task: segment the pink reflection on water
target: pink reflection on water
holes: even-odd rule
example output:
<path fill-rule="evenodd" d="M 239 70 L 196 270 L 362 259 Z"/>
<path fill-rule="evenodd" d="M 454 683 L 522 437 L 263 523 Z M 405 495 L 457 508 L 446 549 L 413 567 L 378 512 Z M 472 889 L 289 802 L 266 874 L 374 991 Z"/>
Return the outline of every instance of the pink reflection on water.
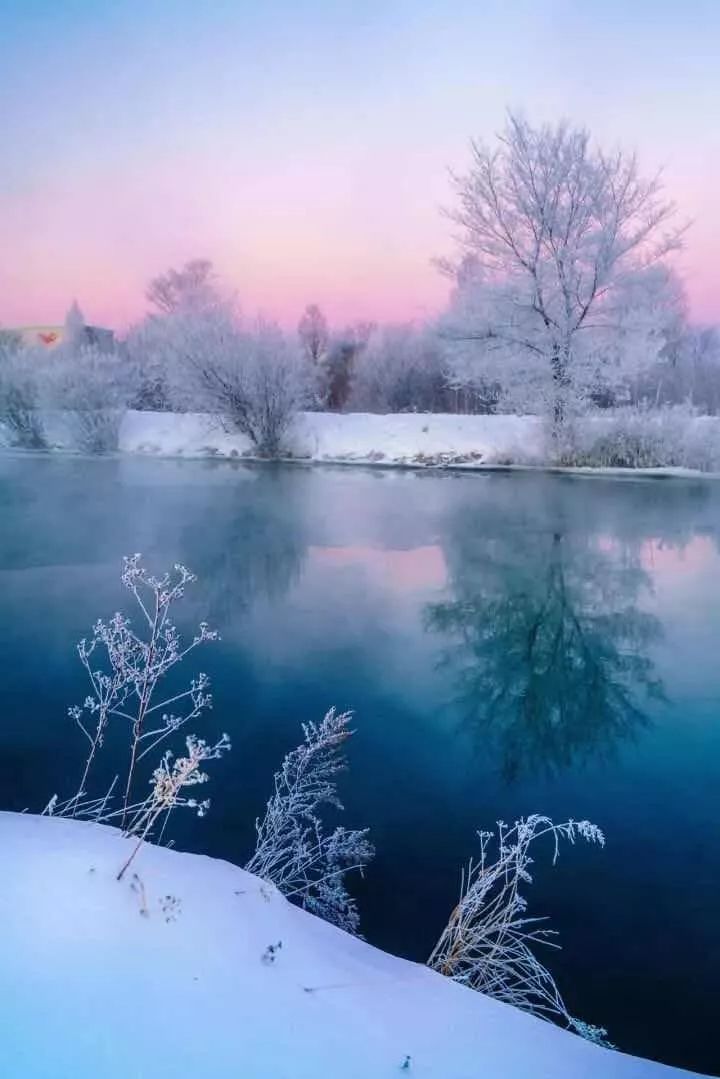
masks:
<path fill-rule="evenodd" d="M 395 591 L 410 591 L 443 587 L 447 579 L 447 567 L 442 549 L 436 544 L 403 550 L 397 549 L 389 550 L 364 546 L 329 547 L 310 547 L 309 557 L 319 563 L 336 567 L 359 567 L 378 584 Z"/>
<path fill-rule="evenodd" d="M 679 574 L 694 574 L 706 568 L 719 559 L 716 545 L 710 537 L 702 536 L 695 536 L 685 544 L 669 545 L 657 539 L 649 539 L 643 543 L 640 553 L 642 567 L 655 575 L 662 574 L 674 575 Z"/>

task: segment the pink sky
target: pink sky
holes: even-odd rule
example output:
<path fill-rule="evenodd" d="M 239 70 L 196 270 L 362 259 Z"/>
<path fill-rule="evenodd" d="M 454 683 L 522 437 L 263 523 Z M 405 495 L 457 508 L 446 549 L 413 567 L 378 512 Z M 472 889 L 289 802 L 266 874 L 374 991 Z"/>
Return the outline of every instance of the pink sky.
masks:
<path fill-rule="evenodd" d="M 308 0 L 261 5 L 221 0 L 207 8 L 184 2 L 156 6 L 134 1 L 69 6 L 8 0 L 0 46 L 0 135 L 4 149 L 0 199 L 0 325 L 61 321 L 70 301 L 77 297 L 88 320 L 121 330 L 144 313 L 143 287 L 151 276 L 195 256 L 209 257 L 250 314 L 259 309 L 292 327 L 308 302 L 318 302 L 336 326 L 357 319 L 402 320 L 434 314 L 443 304 L 448 287 L 430 260 L 452 252 L 451 227 L 439 211 L 452 200 L 447 168 L 467 165 L 469 137 L 493 137 L 507 105 L 523 107 L 533 121 L 569 119 L 587 124 L 604 146 L 636 147 L 648 172 L 664 165 L 668 193 L 694 222 L 682 261 L 692 313 L 701 320 L 720 319 L 720 203 L 715 192 L 720 169 L 720 85 L 715 44 L 720 38 L 719 8 L 700 0 L 694 19 L 668 1 L 633 6 L 609 0 L 597 11 L 561 0 L 474 3 L 458 0 L 451 17 L 441 0 L 347 5 Z"/>

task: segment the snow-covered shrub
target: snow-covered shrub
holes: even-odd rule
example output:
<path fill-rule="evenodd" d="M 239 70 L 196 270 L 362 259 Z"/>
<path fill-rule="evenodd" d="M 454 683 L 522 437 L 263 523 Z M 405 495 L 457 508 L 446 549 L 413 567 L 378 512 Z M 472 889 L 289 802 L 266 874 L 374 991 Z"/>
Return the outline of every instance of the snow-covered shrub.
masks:
<path fill-rule="evenodd" d="M 697 469 L 701 471 L 716 472 L 720 471 L 720 418 L 716 416 L 695 416 L 690 419 L 684 434 L 682 453 L 683 465 L 688 468 Z"/>
<path fill-rule="evenodd" d="M 118 448 L 120 424 L 133 392 L 131 370 L 123 355 L 91 345 L 74 345 L 70 343 L 59 346 L 48 360 L 43 377 L 43 402 L 48 408 L 68 413 L 74 445 L 83 452 L 94 453 L 110 452 Z"/>
<path fill-rule="evenodd" d="M 693 420 L 692 414 L 684 408 L 647 409 L 630 407 L 618 410 L 609 415 L 587 417 L 569 428 L 555 458 L 557 464 L 585 467 L 646 468 L 679 466 L 696 467 L 688 464 L 689 434 Z"/>
<path fill-rule="evenodd" d="M 23 349 L 16 341 L 0 341 L 0 438 L 13 446 L 29 449 L 46 449 L 47 443 L 39 405 L 39 367 L 41 356 L 37 350 Z"/>
<path fill-rule="evenodd" d="M 237 338 L 225 365 L 206 368 L 203 374 L 203 383 L 218 407 L 228 415 L 235 428 L 250 438 L 258 454 L 264 457 L 276 457 L 287 451 L 287 437 L 304 396 L 302 375 L 297 354 L 290 347 L 278 327 L 260 322 L 253 331 L 243 331 Z"/>
<path fill-rule="evenodd" d="M 343 808 L 337 792 L 335 776 L 347 766 L 341 749 L 351 734 L 349 713 L 338 714 L 331 708 L 320 724 L 303 724 L 304 741 L 286 756 L 274 779 L 274 792 L 267 805 L 264 817 L 256 822 L 257 839 L 255 852 L 244 868 L 275 884 L 287 897 L 294 898 L 310 911 L 350 932 L 357 933 L 359 925 L 357 906 L 345 887 L 345 874 L 355 869 L 362 871 L 375 852 L 367 837 L 367 830 L 351 831 L 338 827 L 328 835 L 324 832 L 320 814 L 322 807 Z"/>
<path fill-rule="evenodd" d="M 145 364 L 153 384 L 163 388 L 175 410 L 218 413 L 235 429 L 248 436 L 260 456 L 275 457 L 286 450 L 286 436 L 303 399 L 303 381 L 299 352 L 290 347 L 279 328 L 269 323 L 259 322 L 253 326 L 243 325 L 230 304 L 218 304 L 206 310 L 179 311 L 163 316 L 151 316 L 140 333 Z"/>
<path fill-rule="evenodd" d="M 603 1042 L 607 1032 L 576 1019 L 570 1015 L 551 974 L 531 950 L 536 943 L 558 947 L 553 941 L 554 931 L 538 927 L 543 919 L 527 916 L 527 902 L 519 889 L 532 882 L 530 846 L 538 839 L 548 835 L 554 844 L 553 865 L 557 859 L 561 839 L 573 843 L 579 838 L 604 846 L 604 836 L 598 827 L 587 821 L 570 821 L 556 826 L 548 817 L 533 815 L 516 821 L 510 826 L 499 820 L 496 833 L 479 831 L 480 851 L 478 860 L 472 860 L 462 874 L 460 897 L 428 961 L 429 966 L 464 985 L 525 1010 L 541 1018 L 560 1022 L 593 1041 Z M 496 852 L 492 853 L 492 842 L 496 840 Z"/>

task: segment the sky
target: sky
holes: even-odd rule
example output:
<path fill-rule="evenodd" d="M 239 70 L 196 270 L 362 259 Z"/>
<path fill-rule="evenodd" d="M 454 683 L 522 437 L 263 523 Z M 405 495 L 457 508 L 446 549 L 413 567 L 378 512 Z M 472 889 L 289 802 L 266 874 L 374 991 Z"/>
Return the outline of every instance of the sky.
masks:
<path fill-rule="evenodd" d="M 533 123 L 568 118 L 588 127 L 602 146 L 636 149 L 645 172 L 663 169 L 667 191 L 692 224 L 681 260 L 691 311 L 698 320 L 720 320 L 720 62 L 720 5 L 714 0 L 606 0 L 600 5 L 563 0 L 221 0 L 2 0 L 0 7 L 0 325 L 60 322 L 73 297 L 78 299 L 88 321 L 121 330 L 143 315 L 145 285 L 152 276 L 193 257 L 209 257 L 246 312 L 260 312 L 293 327 L 307 303 L 319 303 L 332 323 L 420 319 L 441 310 L 448 290 L 432 259 L 453 254 L 452 226 L 442 211 L 453 203 L 449 171 L 467 168 L 470 138 L 492 139 L 509 107 L 522 109 Z"/>

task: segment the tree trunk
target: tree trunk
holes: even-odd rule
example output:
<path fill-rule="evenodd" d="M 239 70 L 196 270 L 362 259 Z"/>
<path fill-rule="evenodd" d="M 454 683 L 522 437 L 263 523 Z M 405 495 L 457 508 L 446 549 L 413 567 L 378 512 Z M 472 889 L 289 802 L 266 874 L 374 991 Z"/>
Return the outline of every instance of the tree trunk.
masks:
<path fill-rule="evenodd" d="M 553 425 L 562 426 L 565 422 L 567 410 L 567 393 L 570 383 L 568 368 L 568 359 L 567 350 L 556 347 L 551 359 L 553 386 Z"/>

